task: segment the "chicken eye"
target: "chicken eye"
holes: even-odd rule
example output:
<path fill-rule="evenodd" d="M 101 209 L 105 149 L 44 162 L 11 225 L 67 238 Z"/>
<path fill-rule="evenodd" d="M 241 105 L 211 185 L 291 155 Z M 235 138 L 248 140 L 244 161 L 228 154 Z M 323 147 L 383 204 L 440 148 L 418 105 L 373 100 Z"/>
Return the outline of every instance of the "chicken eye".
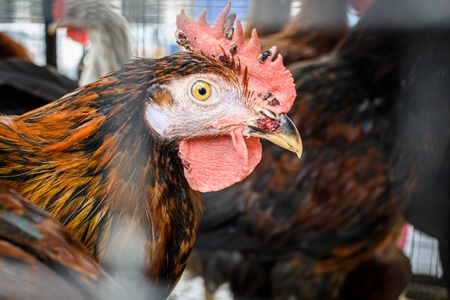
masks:
<path fill-rule="evenodd" d="M 192 95 L 196 100 L 201 101 L 205 101 L 209 99 L 211 95 L 211 88 L 210 84 L 204 81 L 197 81 L 192 85 L 191 92 Z"/>

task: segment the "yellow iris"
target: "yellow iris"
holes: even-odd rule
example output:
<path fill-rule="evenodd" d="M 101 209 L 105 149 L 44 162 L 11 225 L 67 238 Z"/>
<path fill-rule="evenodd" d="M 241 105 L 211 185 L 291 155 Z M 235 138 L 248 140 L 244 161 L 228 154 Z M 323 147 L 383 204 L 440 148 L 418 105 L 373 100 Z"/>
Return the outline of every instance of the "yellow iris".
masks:
<path fill-rule="evenodd" d="M 192 85 L 191 92 L 192 94 L 195 99 L 201 101 L 205 101 L 210 97 L 211 93 L 211 86 L 207 82 L 201 81 L 197 81 Z"/>

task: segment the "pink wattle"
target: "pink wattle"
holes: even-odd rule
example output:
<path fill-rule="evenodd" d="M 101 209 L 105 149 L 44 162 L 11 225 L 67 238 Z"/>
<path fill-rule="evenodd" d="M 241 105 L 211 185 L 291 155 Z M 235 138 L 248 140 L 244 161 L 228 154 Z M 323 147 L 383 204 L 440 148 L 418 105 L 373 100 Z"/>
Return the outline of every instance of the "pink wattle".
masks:
<path fill-rule="evenodd" d="M 211 138 L 186 140 L 181 142 L 179 150 L 185 167 L 185 176 L 190 186 L 195 190 L 202 192 L 209 192 L 221 190 L 245 179 L 254 169 L 261 159 L 262 147 L 259 139 L 254 137 L 246 138 L 242 136 L 243 127 L 238 127 L 231 132 L 230 135 Z"/>

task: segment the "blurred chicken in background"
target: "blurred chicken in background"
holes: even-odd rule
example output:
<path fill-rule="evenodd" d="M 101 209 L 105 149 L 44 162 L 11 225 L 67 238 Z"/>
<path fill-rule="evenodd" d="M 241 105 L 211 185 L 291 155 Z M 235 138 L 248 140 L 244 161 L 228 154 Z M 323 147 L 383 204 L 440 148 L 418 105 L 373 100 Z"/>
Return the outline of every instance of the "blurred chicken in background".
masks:
<path fill-rule="evenodd" d="M 298 127 L 304 140 L 305 150 L 301 161 L 268 145 L 264 145 L 264 159 L 247 180 L 221 192 L 202 195 L 205 211 L 195 246 L 197 260 L 192 261 L 204 278 L 207 291 L 210 295 L 223 282 L 228 281 L 236 299 L 397 299 L 407 283 L 411 274 L 409 262 L 397 246 L 397 238 L 405 221 L 403 215 L 408 204 L 419 203 L 423 208 L 414 210 L 416 220 L 407 215 L 412 224 L 426 223 L 436 237 L 446 237 L 440 245 L 446 245 L 449 222 L 448 198 L 450 117 L 450 1 L 436 0 L 424 2 L 419 0 L 377 0 L 367 9 L 368 1 L 351 1 L 362 14 L 359 23 L 337 42 L 333 35 L 324 35 L 324 44 L 336 45 L 329 54 L 290 65 L 296 83 L 297 97 L 290 115 Z M 449 289 L 448 249 L 440 249 L 446 283 Z M 306 36 L 291 40 L 290 45 L 305 45 Z M 334 10 L 345 20 L 342 7 Z M 303 10 L 308 11 L 308 1 L 303 1 Z M 296 28 L 303 28 L 300 17 Z M 283 47 L 274 41 L 281 53 Z"/>
<path fill-rule="evenodd" d="M 122 14 L 119 9 L 113 6 L 106 0 L 55 0 L 53 8 L 53 17 L 56 21 L 50 28 L 50 32 L 54 34 L 58 27 L 66 27 L 68 36 L 86 46 L 86 53 L 81 62 L 79 84 L 83 85 L 95 80 L 128 61 L 132 56 L 131 35 L 128 22 Z"/>

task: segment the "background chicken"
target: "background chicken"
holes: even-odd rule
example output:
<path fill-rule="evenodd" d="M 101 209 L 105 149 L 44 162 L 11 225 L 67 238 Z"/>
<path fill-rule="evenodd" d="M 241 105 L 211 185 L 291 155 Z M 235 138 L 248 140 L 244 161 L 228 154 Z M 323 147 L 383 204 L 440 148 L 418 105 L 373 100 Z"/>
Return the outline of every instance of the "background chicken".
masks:
<path fill-rule="evenodd" d="M 368 9 L 359 22 L 330 54 L 317 59 L 294 64 L 289 67 L 296 81 L 297 97 L 290 115 L 298 127 L 304 140 L 305 152 L 301 161 L 268 145 L 264 145 L 264 159 L 251 176 L 241 183 L 223 191 L 202 196 L 206 210 L 195 246 L 202 258 L 206 288 L 211 292 L 223 281 L 229 281 L 235 298 L 278 299 L 357 299 L 396 299 L 406 285 L 410 272 L 408 262 L 394 244 L 403 224 L 402 211 L 414 197 L 425 206 L 434 198 L 435 203 L 446 202 L 447 188 L 442 184 L 448 180 L 449 103 L 448 99 L 450 82 L 449 6 L 447 1 L 392 1 L 378 0 Z M 446 206 L 436 205 L 442 209 L 438 220 L 428 219 L 421 214 L 422 221 L 441 224 L 441 232 L 446 232 Z M 386 288 L 383 295 L 374 294 L 373 276 Z M 439 183 L 440 198 L 421 190 Z M 448 272 L 443 258 L 444 274 Z"/>
<path fill-rule="evenodd" d="M 3 181 L 16 188 L 33 203 L 46 210 L 58 219 L 82 241 L 91 255 L 114 276 L 133 298 L 139 293 L 156 298 L 165 298 L 182 273 L 194 240 L 201 210 L 200 198 L 191 188 L 205 192 L 224 188 L 246 177 L 260 160 L 261 150 L 258 137 L 266 138 L 290 150 L 301 153 L 301 142 L 297 130 L 283 113 L 290 109 L 294 87 L 291 75 L 285 69 L 280 60 L 260 63 L 253 57 L 259 46 L 255 36 L 250 47 L 244 47 L 242 30 L 232 39 L 239 47 L 234 54 L 226 53 L 216 59 L 193 52 L 175 54 L 158 60 L 148 59 L 136 59 L 96 81 L 82 87 L 54 102 L 18 117 L 4 118 L 0 124 L 0 175 Z M 276 105 L 264 102 L 256 96 L 266 91 L 267 86 L 279 100 Z M 216 27 L 207 32 L 203 30 L 201 39 L 206 42 L 211 33 L 223 28 L 229 4 Z M 192 49 L 206 54 L 221 49 L 219 43 L 213 39 L 209 42 L 215 49 Z M 180 26 L 189 21 L 183 14 L 179 19 Z M 272 74 L 278 74 L 279 80 L 266 81 Z M 230 62 L 225 66 L 219 59 Z M 177 38 L 184 39 L 179 30 Z M 191 32 L 184 31 L 191 39 Z"/>
<path fill-rule="evenodd" d="M 78 84 L 83 85 L 95 80 L 110 71 L 127 62 L 132 57 L 131 36 L 128 22 L 119 10 L 111 5 L 107 0 L 55 0 L 53 10 L 53 17 L 56 21 L 50 29 L 54 33 L 57 27 L 67 27 L 67 33 L 69 37 L 87 46 L 86 53 L 82 60 L 80 68 L 81 73 Z"/>

